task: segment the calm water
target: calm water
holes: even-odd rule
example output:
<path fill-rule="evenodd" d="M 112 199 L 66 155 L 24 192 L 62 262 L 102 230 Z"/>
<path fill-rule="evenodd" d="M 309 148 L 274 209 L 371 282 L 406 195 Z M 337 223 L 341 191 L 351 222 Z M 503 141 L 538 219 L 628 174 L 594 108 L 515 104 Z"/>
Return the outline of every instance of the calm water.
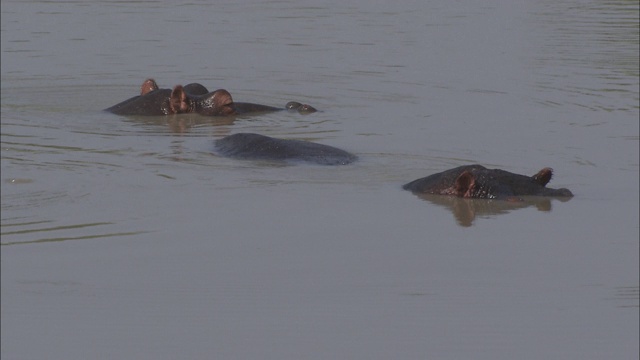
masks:
<path fill-rule="evenodd" d="M 1 358 L 15 359 L 638 359 L 639 147 L 639 33 L 637 1 L 350 2 L 275 1 L 179 4 L 166 1 L 2 1 L 1 164 Z M 494 202 L 420 198 L 401 190 L 402 183 L 470 162 L 530 175 L 547 166 L 556 169 L 550 187 L 568 187 L 576 196 L 568 201 L 538 200 L 512 206 Z M 193 117 L 125 118 L 99 111 L 136 94 L 140 83 L 153 76 L 163 88 L 198 81 L 211 89 L 227 88 L 236 100 L 281 106 L 291 99 L 309 103 L 323 111 L 307 116 L 286 112 L 230 119 Z M 236 132 L 256 132 L 272 136 L 305 139 L 339 147 L 357 154 L 361 161 L 349 166 L 282 165 L 220 158 L 211 153 L 213 139 Z"/>

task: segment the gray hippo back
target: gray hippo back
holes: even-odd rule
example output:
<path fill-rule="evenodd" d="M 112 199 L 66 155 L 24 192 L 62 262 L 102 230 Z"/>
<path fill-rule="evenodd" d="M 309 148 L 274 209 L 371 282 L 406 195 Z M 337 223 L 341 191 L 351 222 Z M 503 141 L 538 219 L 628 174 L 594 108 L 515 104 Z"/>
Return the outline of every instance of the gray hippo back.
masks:
<path fill-rule="evenodd" d="M 340 149 L 326 145 L 306 141 L 289 139 L 279 139 L 253 133 L 238 133 L 215 141 L 215 151 L 221 155 L 235 158 L 257 160 L 299 161 L 313 163 L 323 165 L 343 165 L 351 163 L 357 159 L 357 156 Z"/>

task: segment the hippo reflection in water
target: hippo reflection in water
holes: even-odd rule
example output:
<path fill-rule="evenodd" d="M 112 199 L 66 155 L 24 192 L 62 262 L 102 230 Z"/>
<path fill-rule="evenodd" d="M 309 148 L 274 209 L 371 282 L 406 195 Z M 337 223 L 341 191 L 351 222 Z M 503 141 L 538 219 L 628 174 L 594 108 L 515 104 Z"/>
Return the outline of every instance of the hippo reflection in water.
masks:
<path fill-rule="evenodd" d="M 498 169 L 488 169 L 480 165 L 462 166 L 416 180 L 404 185 L 403 189 L 419 194 L 428 194 L 451 195 L 466 198 L 520 200 L 519 196 L 537 196 L 570 197 L 574 195 L 566 188 L 557 189 L 545 188 L 546 184 L 551 180 L 553 170 L 546 167 L 533 176 L 527 176 L 513 173 Z"/>
<path fill-rule="evenodd" d="M 540 196 L 531 196 L 521 199 L 524 201 L 488 201 L 484 199 L 467 198 L 452 196 L 446 196 L 424 193 L 416 193 L 417 197 L 433 205 L 443 207 L 451 211 L 458 225 L 465 227 L 472 226 L 477 217 L 484 218 L 497 216 L 521 209 L 532 207 L 542 212 L 550 212 L 552 209 L 552 200 L 558 200 L 562 202 L 570 201 L 571 197 L 559 197 L 555 198 Z"/>
<path fill-rule="evenodd" d="M 229 92 L 223 89 L 210 92 L 203 85 L 196 83 L 189 84 L 185 86 L 178 85 L 172 89 L 160 89 L 153 79 L 147 79 L 142 85 L 140 94 L 104 110 L 120 115 L 166 115 L 188 113 L 196 113 L 208 116 L 224 116 L 237 115 L 260 112 L 268 112 L 286 110 L 297 111 L 302 114 L 314 113 L 316 109 L 309 105 L 292 101 L 286 104 L 284 109 L 265 105 L 239 102 L 234 102 Z"/>
<path fill-rule="evenodd" d="M 215 151 L 221 155 L 242 159 L 259 160 L 299 161 L 324 165 L 343 165 L 348 164 L 356 160 L 357 156 L 340 149 L 326 145 L 301 140 L 283 139 L 279 139 L 252 133 L 238 133 L 215 141 Z"/>

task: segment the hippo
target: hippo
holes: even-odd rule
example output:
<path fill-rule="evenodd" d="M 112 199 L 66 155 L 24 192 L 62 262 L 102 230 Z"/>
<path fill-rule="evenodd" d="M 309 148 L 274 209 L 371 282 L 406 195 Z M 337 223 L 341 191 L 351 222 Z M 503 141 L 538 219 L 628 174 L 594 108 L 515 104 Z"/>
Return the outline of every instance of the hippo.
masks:
<path fill-rule="evenodd" d="M 204 103 L 206 98 L 211 107 L 222 107 L 228 93 L 226 90 L 218 90 L 211 93 L 202 85 L 198 83 L 192 83 L 184 86 L 178 85 L 173 90 L 169 89 L 160 89 L 154 79 L 148 79 L 141 85 L 140 94 L 104 110 L 120 115 L 166 115 L 189 112 L 185 107 L 186 99 L 198 100 Z M 219 99 L 221 103 L 215 104 L 214 99 Z"/>
<path fill-rule="evenodd" d="M 326 145 L 301 140 L 283 139 L 274 138 L 254 133 L 237 133 L 215 141 L 215 151 L 221 155 L 234 158 L 256 160 L 298 161 L 323 165 L 345 165 L 351 163 L 357 159 L 357 156 L 340 149 Z"/>
<path fill-rule="evenodd" d="M 160 89 L 154 79 L 147 79 L 141 86 L 140 94 L 104 110 L 120 115 L 167 115 L 185 113 L 196 113 L 208 116 L 223 116 L 238 115 L 259 112 L 268 112 L 286 110 L 297 111 L 302 114 L 309 114 L 318 110 L 309 105 L 296 102 L 288 102 L 284 109 L 259 104 L 234 102 L 229 91 L 220 89 L 210 93 L 202 84 L 194 83 L 183 86 L 179 85 L 175 86 L 173 90 L 167 89 Z"/>
<path fill-rule="evenodd" d="M 531 177 L 497 169 L 488 169 L 480 165 L 468 165 L 459 167 L 418 179 L 403 185 L 403 189 L 411 191 L 417 194 L 428 194 L 451 195 L 466 198 L 516 200 L 522 200 L 519 196 L 540 196 L 563 197 L 573 197 L 571 191 L 565 188 L 557 189 L 545 188 L 546 184 L 551 180 L 553 169 L 546 167 Z"/>

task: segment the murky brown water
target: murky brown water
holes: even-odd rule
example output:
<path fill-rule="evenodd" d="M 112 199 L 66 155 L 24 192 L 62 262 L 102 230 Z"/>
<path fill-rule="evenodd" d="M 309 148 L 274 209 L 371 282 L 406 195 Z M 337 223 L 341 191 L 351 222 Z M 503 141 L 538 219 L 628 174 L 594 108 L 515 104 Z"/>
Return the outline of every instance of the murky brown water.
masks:
<path fill-rule="evenodd" d="M 638 358 L 639 144 L 638 3 L 634 1 L 450 2 L 329 3 L 281 1 L 181 4 L 166 1 L 88 2 L 2 1 L 1 267 L 1 355 L 3 359 L 172 358 L 263 359 L 542 359 Z M 405 182 L 469 162 L 531 175 L 547 165 L 556 169 L 550 187 L 569 187 L 576 196 L 569 201 L 539 200 L 518 205 L 418 197 L 400 189 Z M 161 118 L 121 117 L 99 111 L 134 95 L 146 77 L 153 77 L 164 87 L 198 81 L 211 89 L 227 88 L 236 100 L 281 106 L 291 99 L 309 103 L 323 111 L 307 116 L 285 112 L 229 119 L 180 116 Z M 256 132 L 272 136 L 305 139 L 336 146 L 357 154 L 361 160 L 350 166 L 281 165 L 221 158 L 211 154 L 213 139 L 237 132 Z"/>

